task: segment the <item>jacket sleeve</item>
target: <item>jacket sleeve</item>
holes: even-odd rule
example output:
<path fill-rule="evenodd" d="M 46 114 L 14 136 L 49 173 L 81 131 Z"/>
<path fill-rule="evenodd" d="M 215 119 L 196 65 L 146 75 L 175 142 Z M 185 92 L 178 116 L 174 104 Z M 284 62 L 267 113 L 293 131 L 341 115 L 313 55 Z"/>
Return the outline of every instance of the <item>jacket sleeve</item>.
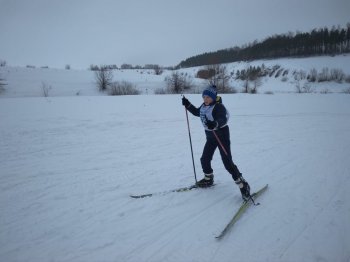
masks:
<path fill-rule="evenodd" d="M 218 128 L 220 128 L 225 125 L 227 124 L 227 115 L 226 108 L 221 104 L 216 104 L 216 105 L 213 111 L 213 116 L 214 120 L 218 122 Z"/>
<path fill-rule="evenodd" d="M 191 104 L 190 104 L 186 109 L 195 116 L 199 117 L 200 115 L 200 108 L 197 108 Z"/>

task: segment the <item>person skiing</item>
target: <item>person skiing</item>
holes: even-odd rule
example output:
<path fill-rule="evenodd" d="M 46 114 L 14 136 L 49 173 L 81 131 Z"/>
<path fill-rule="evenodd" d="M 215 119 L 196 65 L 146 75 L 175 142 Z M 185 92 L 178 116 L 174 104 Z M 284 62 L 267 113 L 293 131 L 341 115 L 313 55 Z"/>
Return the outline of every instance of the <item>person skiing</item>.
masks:
<path fill-rule="evenodd" d="M 250 199 L 250 187 L 247 181 L 242 176 L 236 165 L 233 163 L 230 147 L 230 135 L 228 123 L 229 113 L 223 104 L 221 97 L 217 95 L 217 90 L 215 85 L 210 85 L 202 92 L 203 101 L 202 105 L 197 109 L 184 95 L 182 98 L 182 103 L 189 112 L 200 118 L 201 121 L 205 130 L 206 137 L 206 141 L 200 161 L 204 174 L 204 178 L 197 182 L 197 186 L 203 188 L 212 186 L 214 182 L 213 170 L 211 166 L 211 162 L 216 148 L 219 147 L 221 158 L 226 170 L 230 173 L 234 181 L 239 187 L 243 200 L 246 201 Z"/>

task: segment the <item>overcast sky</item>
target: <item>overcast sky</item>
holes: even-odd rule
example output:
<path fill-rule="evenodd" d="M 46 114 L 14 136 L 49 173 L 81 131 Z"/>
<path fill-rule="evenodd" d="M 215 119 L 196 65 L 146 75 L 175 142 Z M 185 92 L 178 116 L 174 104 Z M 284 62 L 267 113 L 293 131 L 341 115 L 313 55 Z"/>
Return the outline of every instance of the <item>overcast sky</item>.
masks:
<path fill-rule="evenodd" d="M 24 65 L 46 66 L 62 68 L 68 63 L 73 68 L 88 68 L 90 64 L 117 64 L 128 63 L 133 65 L 156 64 L 167 66 L 174 66 L 190 56 L 235 46 L 241 46 L 255 40 L 260 41 L 271 35 L 298 31 L 310 31 L 315 28 L 337 26 L 345 27 L 350 20 L 350 0 L 171 0 L 4 0 L 0 0 L 0 59 L 6 61 L 10 65 L 26 66 Z"/>

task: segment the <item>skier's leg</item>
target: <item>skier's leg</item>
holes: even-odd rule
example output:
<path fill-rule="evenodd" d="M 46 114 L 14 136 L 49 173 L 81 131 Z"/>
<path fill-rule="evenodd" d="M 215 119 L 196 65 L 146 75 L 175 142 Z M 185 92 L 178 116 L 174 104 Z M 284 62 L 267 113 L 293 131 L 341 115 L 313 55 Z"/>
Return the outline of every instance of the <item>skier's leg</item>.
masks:
<path fill-rule="evenodd" d="M 215 151 L 217 147 L 217 144 L 214 142 L 207 139 L 206 143 L 204 147 L 202 155 L 200 160 L 201 162 L 201 164 L 204 174 L 212 174 L 213 172 L 213 170 L 211 166 L 211 162 Z"/>
<path fill-rule="evenodd" d="M 231 174 L 232 178 L 236 181 L 240 176 L 241 178 L 241 174 L 238 168 L 234 163 L 232 159 L 232 156 L 230 146 L 229 130 L 228 127 L 227 127 L 219 131 L 217 133 L 220 140 L 224 148 L 224 150 L 220 145 L 219 148 L 221 157 L 224 165 L 227 171 Z"/>
<path fill-rule="evenodd" d="M 229 131 L 228 127 L 223 129 L 222 129 L 218 136 L 218 138 L 221 142 L 222 146 L 219 147 L 222 160 L 226 169 L 231 175 L 235 182 L 238 186 L 241 192 L 243 200 L 247 201 L 250 197 L 250 187 L 248 183 L 242 176 L 242 175 L 233 161 L 232 158 L 230 147 Z"/>
<path fill-rule="evenodd" d="M 237 180 L 241 175 L 241 174 L 238 168 L 233 161 L 232 158 L 229 146 L 226 150 L 228 154 L 228 156 L 226 156 L 224 152 L 221 149 L 220 151 L 221 157 L 224 165 L 226 169 L 231 175 L 234 180 Z"/>
<path fill-rule="evenodd" d="M 197 182 L 198 187 L 209 187 L 213 185 L 214 181 L 213 169 L 212 169 L 211 165 L 211 161 L 214 153 L 217 146 L 214 141 L 207 140 L 207 141 L 204 147 L 203 152 L 201 159 L 201 163 L 204 174 L 204 178 Z"/>

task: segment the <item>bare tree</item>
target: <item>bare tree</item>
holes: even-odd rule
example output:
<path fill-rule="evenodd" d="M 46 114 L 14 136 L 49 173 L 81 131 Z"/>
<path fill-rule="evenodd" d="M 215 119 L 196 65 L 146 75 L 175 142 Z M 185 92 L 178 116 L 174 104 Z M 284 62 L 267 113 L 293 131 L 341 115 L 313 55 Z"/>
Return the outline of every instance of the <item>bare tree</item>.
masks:
<path fill-rule="evenodd" d="M 180 74 L 178 71 L 174 71 L 171 76 L 166 78 L 166 79 L 168 90 L 171 90 L 172 92 L 177 94 L 182 92 L 184 88 L 183 89 L 184 84 Z"/>
<path fill-rule="evenodd" d="M 217 64 L 213 65 L 208 65 L 206 69 L 207 72 L 211 72 L 211 76 L 208 80 L 210 85 L 216 85 L 219 93 L 233 93 L 234 89 L 230 86 L 229 81 L 231 77 L 231 76 L 227 71 L 227 70 L 226 66 L 220 64 Z"/>
<path fill-rule="evenodd" d="M 157 64 L 145 64 L 143 68 L 144 69 L 149 69 L 154 70 L 154 74 L 157 75 L 161 75 L 163 72 L 163 68 Z M 142 67 L 138 68 L 141 69 L 141 68 Z M 135 66 L 134 68 L 136 68 Z"/>
<path fill-rule="evenodd" d="M 116 82 L 112 83 L 109 92 L 109 94 L 113 96 L 130 95 L 139 95 L 140 93 L 140 92 L 132 83 L 125 81 L 121 81 L 123 82 Z"/>
<path fill-rule="evenodd" d="M 249 86 L 249 80 L 250 79 L 246 78 L 243 83 L 243 93 L 249 93 L 249 89 L 250 91 Z"/>
<path fill-rule="evenodd" d="M 249 93 L 253 94 L 257 93 L 257 90 L 260 85 L 261 87 L 262 82 L 261 77 L 265 74 L 260 67 L 254 67 L 250 66 L 246 68 L 248 69 L 242 70 L 239 74 L 239 79 L 243 80 L 243 92 L 245 93 Z"/>
<path fill-rule="evenodd" d="M 113 79 L 113 72 L 105 67 L 101 66 L 98 71 L 97 69 L 95 72 L 95 77 L 97 86 L 100 92 L 101 91 L 105 91 L 112 85 Z"/>
<path fill-rule="evenodd" d="M 130 64 L 125 63 L 121 65 L 121 69 L 133 69 L 133 66 Z"/>
<path fill-rule="evenodd" d="M 252 94 L 256 94 L 257 92 L 258 86 L 259 88 L 262 84 L 262 81 L 260 77 L 256 77 L 253 81 L 253 86 L 250 90 L 251 95 Z"/>
<path fill-rule="evenodd" d="M 1 78 L 0 79 L 0 94 L 5 91 L 4 85 L 5 86 L 6 85 L 4 81 L 6 80 Z"/>
<path fill-rule="evenodd" d="M 44 97 L 49 97 L 49 93 L 52 88 L 48 83 L 44 82 L 41 83 L 42 93 Z"/>
<path fill-rule="evenodd" d="M 192 85 L 192 81 L 191 78 L 186 75 L 186 74 L 176 71 L 174 72 L 173 72 L 171 76 L 166 77 L 165 80 L 167 82 L 167 86 L 168 92 L 177 94 L 181 93 L 185 90 L 191 89 Z"/>
<path fill-rule="evenodd" d="M 100 68 L 96 65 L 92 64 L 90 66 L 90 70 L 93 71 L 98 71 L 99 69 Z"/>
<path fill-rule="evenodd" d="M 161 75 L 163 73 L 163 69 L 158 65 L 155 65 L 154 67 L 154 71 L 155 75 Z"/>

